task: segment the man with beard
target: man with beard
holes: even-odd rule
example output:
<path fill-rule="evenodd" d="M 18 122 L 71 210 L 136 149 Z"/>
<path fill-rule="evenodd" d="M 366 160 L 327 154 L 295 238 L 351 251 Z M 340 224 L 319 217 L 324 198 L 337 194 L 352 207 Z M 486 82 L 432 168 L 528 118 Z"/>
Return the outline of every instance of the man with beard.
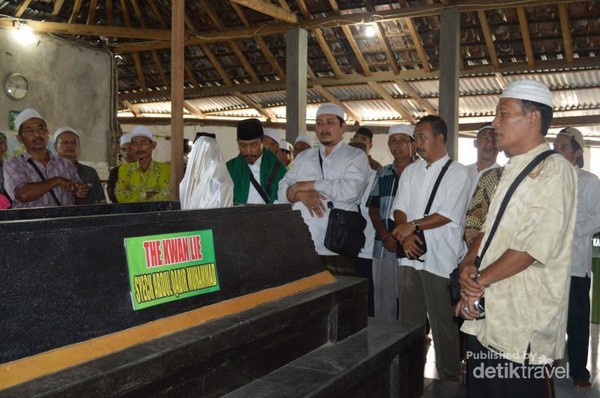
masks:
<path fill-rule="evenodd" d="M 45 121 L 36 110 L 30 108 L 22 111 L 15 119 L 15 125 L 18 131 L 17 139 L 25 146 L 25 152 L 20 156 L 16 156 L 9 159 L 4 166 L 4 182 L 6 191 L 13 200 L 12 208 L 39 207 L 47 207 L 79 204 L 83 204 L 88 196 L 89 188 L 87 184 L 82 183 L 73 164 L 66 159 L 57 156 L 47 150 L 49 134 Z"/>
<path fill-rule="evenodd" d="M 312 148 L 300 153 L 279 185 L 278 197 L 281 203 L 293 203 L 293 209 L 300 210 L 303 218 L 309 229 L 317 253 L 327 269 L 336 274 L 355 275 L 355 259 L 336 254 L 325 247 L 324 242 L 328 222 L 329 212 L 327 202 L 332 201 L 333 207 L 356 212 L 363 193 L 367 186 L 369 178 L 369 168 L 366 154 L 359 149 L 351 147 L 343 142 L 343 134 L 346 126 L 343 109 L 335 104 L 324 104 L 319 107 L 316 114 L 316 135 L 321 144 L 320 148 Z"/>
<path fill-rule="evenodd" d="M 136 161 L 137 157 L 132 148 L 131 147 L 131 134 L 123 134 L 120 138 L 120 148 L 119 161 L 123 163 L 131 163 Z M 118 202 L 114 192 L 118 178 L 118 173 L 121 163 L 110 170 L 106 189 L 108 197 L 113 204 Z"/>
<path fill-rule="evenodd" d="M 169 164 L 153 161 L 152 154 L 157 144 L 153 137 L 152 132 L 147 128 L 143 126 L 135 126 L 131 133 L 131 147 L 137 158 L 137 162 L 123 164 L 119 168 L 119 175 L 115 190 L 115 195 L 119 203 L 145 202 L 156 201 L 168 201 L 172 199 L 171 188 L 171 168 Z"/>
<path fill-rule="evenodd" d="M 392 207 L 395 224 L 393 235 L 403 247 L 406 257 L 401 259 L 398 271 L 399 319 L 424 325 L 429 318 L 435 350 L 437 371 L 441 380 L 460 381 L 459 336 L 458 326 L 454 321 L 448 286 L 449 276 L 463 253 L 462 239 L 465 211 L 472 182 L 467 167 L 450 159 L 446 152 L 447 125 L 439 116 L 426 116 L 415 125 L 414 138 L 420 159 L 407 167 L 400 177 L 398 190 Z M 435 184 L 445 167 L 448 167 L 440 182 L 431 207 L 426 215 L 426 207 Z M 423 230 L 428 250 L 423 254 L 419 244 L 418 230 Z"/>
<path fill-rule="evenodd" d="M 406 167 L 413 162 L 412 154 L 414 143 L 413 134 L 414 126 L 407 124 L 397 124 L 390 128 L 388 134 L 388 146 L 394 159 L 393 163 L 385 166 L 377 172 L 375 179 L 367 204 L 369 208 L 369 215 L 376 231 L 373 254 L 374 310 L 374 317 L 390 320 L 396 320 L 397 286 L 397 256 L 396 252 L 398 243 L 392 234 L 395 225 L 389 217 L 390 212 L 398 187 L 399 178 Z"/>
<path fill-rule="evenodd" d="M 58 155 L 71 161 L 75 166 L 82 182 L 87 184 L 90 188 L 85 204 L 105 203 L 106 200 L 100 179 L 96 170 L 91 167 L 78 162 L 78 158 L 80 146 L 79 140 L 80 138 L 76 130 L 70 127 L 63 127 L 56 130 L 54 134 L 54 147 Z"/>
<path fill-rule="evenodd" d="M 286 172 L 286 168 L 271 150 L 264 150 L 264 134 L 262 126 L 258 119 L 246 119 L 239 122 L 237 126 L 237 141 L 240 154 L 227 162 L 227 167 L 234 183 L 234 204 L 272 204 L 277 198 L 278 185 Z"/>
<path fill-rule="evenodd" d="M 505 168 L 490 207 L 483 229 L 460 265 L 461 300 L 454 311 L 466 319 L 461 330 L 469 335 L 467 345 L 468 388 L 469 396 L 514 397 L 545 397 L 554 390 L 546 367 L 564 354 L 572 249 L 577 207 L 577 176 L 574 168 L 563 156 L 552 154 L 541 161 L 525 176 L 512 195 L 500 219 L 500 206 L 517 176 L 539 155 L 550 153 L 545 139 L 552 120 L 553 110 L 553 94 L 543 82 L 527 79 L 513 81 L 500 96 L 493 123 L 497 147 L 512 156 Z M 485 295 L 485 318 L 480 318 L 480 299 Z M 517 377 L 500 377 L 499 373 L 513 375 Z M 490 238 L 492 229 L 496 233 Z"/>

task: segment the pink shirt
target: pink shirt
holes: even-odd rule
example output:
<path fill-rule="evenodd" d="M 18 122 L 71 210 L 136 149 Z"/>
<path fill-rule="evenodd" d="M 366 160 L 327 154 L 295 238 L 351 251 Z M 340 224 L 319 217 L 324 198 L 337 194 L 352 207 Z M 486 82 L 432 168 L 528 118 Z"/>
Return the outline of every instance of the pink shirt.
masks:
<path fill-rule="evenodd" d="M 26 151 L 23 155 L 13 157 L 7 160 L 4 165 L 4 184 L 6 192 L 10 195 L 13 200 L 13 208 L 50 207 L 58 206 L 49 192 L 37 199 L 29 202 L 20 202 L 15 197 L 18 190 L 27 183 L 34 182 L 41 182 L 42 180 L 36 170 L 27 160 L 31 158 L 37 166 L 46 179 L 59 176 L 68 179 L 72 181 L 81 182 L 75 167 L 71 161 L 57 156 L 50 152 L 50 160 L 46 166 L 35 160 Z M 71 205 L 75 204 L 75 193 L 64 189 L 61 187 L 56 187 L 52 190 L 62 205 Z"/>

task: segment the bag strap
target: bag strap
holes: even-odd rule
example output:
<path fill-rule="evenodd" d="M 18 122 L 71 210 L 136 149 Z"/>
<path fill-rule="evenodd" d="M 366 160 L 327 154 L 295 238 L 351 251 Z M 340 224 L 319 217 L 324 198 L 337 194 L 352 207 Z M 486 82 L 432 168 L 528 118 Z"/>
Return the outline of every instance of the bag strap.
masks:
<path fill-rule="evenodd" d="M 490 230 L 489 237 L 486 241 L 480 256 L 477 257 L 477 265 L 479 265 L 487 250 L 494 236 L 503 215 L 514 192 L 527 175 L 541 162 L 549 156 L 558 152 L 551 150 L 547 150 L 535 157 L 521 172 L 512 183 L 504 197 L 501 203 L 498 213 Z"/>
<path fill-rule="evenodd" d="M 279 171 L 282 167 L 284 167 L 282 163 L 277 160 L 275 164 L 275 165 L 266 181 L 265 186 L 265 192 L 269 192 L 274 181 Z"/>
<path fill-rule="evenodd" d="M 435 183 L 427 204 L 426 208 L 424 212 L 424 217 L 427 217 L 431 208 L 434 199 L 442 179 L 444 175 L 448 169 L 453 160 L 449 159 L 443 167 L 439 174 Z"/>
<path fill-rule="evenodd" d="M 32 158 L 28 158 L 27 162 L 33 167 L 38 174 L 42 181 L 46 181 L 45 177 L 33 160 Z M 49 192 L 58 207 L 63 205 L 61 203 L 55 194 L 52 187 L 49 191 Z"/>
<path fill-rule="evenodd" d="M 250 179 L 250 181 L 265 203 L 265 204 L 269 204 L 271 202 L 270 201 L 268 196 L 260 185 L 256 180 L 253 174 L 251 169 L 247 165 Z"/>
<path fill-rule="evenodd" d="M 323 178 L 324 178 L 323 165 L 323 161 L 320 153 L 320 149 L 317 149 L 318 153 L 320 166 Z M 334 207 L 332 200 L 327 202 L 327 206 L 329 209 L 333 209 Z M 360 204 L 357 205 L 359 215 L 362 215 L 360 207 Z"/>

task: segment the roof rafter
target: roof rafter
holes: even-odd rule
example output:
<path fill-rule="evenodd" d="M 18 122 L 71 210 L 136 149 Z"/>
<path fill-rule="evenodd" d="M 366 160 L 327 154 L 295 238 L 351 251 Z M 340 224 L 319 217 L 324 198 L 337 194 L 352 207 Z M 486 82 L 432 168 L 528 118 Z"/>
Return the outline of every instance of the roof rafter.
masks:
<path fill-rule="evenodd" d="M 253 108 L 257 111 L 262 115 L 268 119 L 268 121 L 276 122 L 279 120 L 274 113 L 269 110 L 264 108 L 257 102 L 252 99 L 247 95 L 243 94 L 239 91 L 233 91 L 231 94 L 238 98 L 242 101 L 246 103 L 249 107 Z"/>
<path fill-rule="evenodd" d="M 88 15 L 86 21 L 86 23 L 87 25 L 94 24 L 95 19 L 95 15 L 97 4 L 97 0 L 91 0 L 90 3 L 88 11 Z"/>
<path fill-rule="evenodd" d="M 399 104 L 397 100 L 392 97 L 379 83 L 375 82 L 369 82 L 368 85 L 381 97 L 397 112 L 406 120 L 415 125 L 416 120 L 410 112 L 403 106 Z"/>
<path fill-rule="evenodd" d="M 231 0 L 231 1 L 249 8 L 254 10 L 260 13 L 270 16 L 276 19 L 281 20 L 290 24 L 297 24 L 298 20 L 297 16 L 293 13 L 264 0 Z"/>
<path fill-rule="evenodd" d="M 32 0 L 24 0 L 18 8 L 15 14 L 15 16 L 19 18 L 22 16 L 29 6 Z"/>
<path fill-rule="evenodd" d="M 561 31 L 563 38 L 564 47 L 565 51 L 565 55 L 568 63 L 572 63 L 574 59 L 573 46 L 573 42 L 570 29 L 570 24 L 567 5 L 563 4 L 559 4 L 559 15 L 560 19 Z"/>
<path fill-rule="evenodd" d="M 529 32 L 529 28 L 525 11 L 524 7 L 517 7 L 517 11 L 520 28 L 521 33 L 526 54 L 527 62 L 530 67 L 533 67 L 535 64 L 535 59 L 533 54 L 533 50 L 531 45 L 531 41 Z"/>
<path fill-rule="evenodd" d="M 327 89 L 320 85 L 316 85 L 312 87 L 312 88 L 329 101 L 334 103 L 340 106 L 344 109 L 345 113 L 349 115 L 357 124 L 362 124 L 363 120 L 350 108 L 343 102 L 337 97 Z"/>
<path fill-rule="evenodd" d="M 134 64 L 137 76 L 141 88 L 143 92 L 147 92 L 147 88 L 145 80 L 145 77 L 139 53 L 133 53 Z M 130 19 L 126 3 L 126 0 L 120 0 L 121 8 L 122 13 L 125 25 L 130 28 L 131 24 Z"/>

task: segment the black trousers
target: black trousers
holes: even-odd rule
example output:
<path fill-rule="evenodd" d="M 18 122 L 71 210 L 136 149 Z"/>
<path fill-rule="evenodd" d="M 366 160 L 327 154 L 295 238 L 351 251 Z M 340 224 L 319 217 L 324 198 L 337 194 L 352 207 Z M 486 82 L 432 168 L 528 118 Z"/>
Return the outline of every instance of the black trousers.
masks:
<path fill-rule="evenodd" d="M 547 367 L 543 365 L 525 365 L 510 361 L 489 350 L 480 344 L 476 337 L 469 334 L 467 344 L 467 378 L 468 396 L 474 398 L 510 398 L 514 397 L 545 398 L 554 396 L 553 382 L 549 375 Z"/>
<path fill-rule="evenodd" d="M 589 297 L 590 285 L 590 278 L 572 276 L 571 281 L 568 311 L 567 336 L 568 334 L 567 346 L 569 362 L 569 368 L 570 376 L 575 380 L 589 380 L 590 376 L 590 372 L 586 369 L 588 354 L 589 330 L 590 326 L 590 301 Z"/>
<path fill-rule="evenodd" d="M 372 265 L 372 259 L 356 258 L 356 276 L 359 277 L 368 279 L 369 283 L 368 304 L 368 317 L 374 317 L 374 287 Z"/>

